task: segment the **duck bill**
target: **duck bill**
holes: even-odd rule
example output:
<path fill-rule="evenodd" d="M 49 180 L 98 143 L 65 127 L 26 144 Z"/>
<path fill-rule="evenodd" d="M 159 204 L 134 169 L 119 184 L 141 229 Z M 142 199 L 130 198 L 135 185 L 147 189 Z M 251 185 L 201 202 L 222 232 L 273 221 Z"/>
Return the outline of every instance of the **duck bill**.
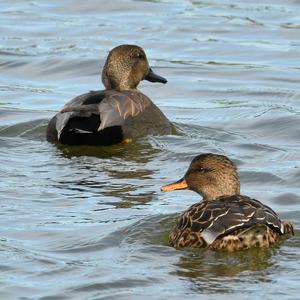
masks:
<path fill-rule="evenodd" d="M 188 189 L 188 186 L 185 179 L 183 178 L 178 181 L 167 185 L 165 185 L 161 187 L 161 191 L 167 192 L 175 190 L 183 190 Z"/>
<path fill-rule="evenodd" d="M 146 80 L 152 82 L 160 82 L 165 84 L 166 82 L 167 84 L 167 80 L 164 77 L 160 76 L 153 72 L 153 71 L 150 67 L 149 70 L 147 74 L 145 75 L 144 80 Z"/>

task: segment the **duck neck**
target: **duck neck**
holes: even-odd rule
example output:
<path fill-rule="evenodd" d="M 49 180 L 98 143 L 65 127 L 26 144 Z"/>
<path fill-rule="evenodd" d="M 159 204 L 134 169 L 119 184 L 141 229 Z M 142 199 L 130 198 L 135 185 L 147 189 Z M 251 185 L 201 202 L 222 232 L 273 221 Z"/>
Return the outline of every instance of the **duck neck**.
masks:
<path fill-rule="evenodd" d="M 116 90 L 122 92 L 120 91 L 132 90 L 136 90 L 138 85 L 140 81 L 137 79 L 132 77 L 130 72 L 126 70 L 119 70 L 119 72 L 118 72 L 113 68 L 115 67 L 110 67 L 108 63 L 106 63 L 103 69 L 102 74 L 102 81 L 106 89 Z"/>
<path fill-rule="evenodd" d="M 221 197 L 231 196 L 240 194 L 240 188 L 238 184 L 237 186 L 227 187 L 229 188 L 225 190 L 223 189 L 219 189 L 215 187 L 212 189 L 208 189 L 204 191 L 201 192 L 201 194 L 203 198 L 203 200 L 208 201 L 213 201 Z"/>

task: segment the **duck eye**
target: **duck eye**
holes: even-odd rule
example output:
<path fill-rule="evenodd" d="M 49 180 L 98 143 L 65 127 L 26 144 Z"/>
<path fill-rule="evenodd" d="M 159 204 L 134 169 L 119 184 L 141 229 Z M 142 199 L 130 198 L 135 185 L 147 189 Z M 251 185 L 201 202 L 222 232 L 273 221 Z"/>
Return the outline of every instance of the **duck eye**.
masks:
<path fill-rule="evenodd" d="M 198 167 L 197 170 L 199 173 L 205 173 L 207 170 L 206 169 L 202 167 Z"/>
<path fill-rule="evenodd" d="M 140 52 L 138 52 L 135 57 L 141 59 L 145 58 L 144 54 Z"/>

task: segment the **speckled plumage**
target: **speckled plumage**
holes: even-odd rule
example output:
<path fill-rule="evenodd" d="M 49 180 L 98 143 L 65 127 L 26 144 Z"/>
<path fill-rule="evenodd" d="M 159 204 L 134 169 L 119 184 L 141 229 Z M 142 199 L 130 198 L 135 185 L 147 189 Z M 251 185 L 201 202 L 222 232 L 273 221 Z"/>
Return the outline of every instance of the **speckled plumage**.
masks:
<path fill-rule="evenodd" d="M 287 221 L 281 221 L 276 213 L 269 207 L 257 200 L 239 194 L 239 179 L 236 168 L 233 162 L 224 156 L 213 154 L 204 154 L 196 157 L 191 164 L 183 179 L 178 182 L 162 187 L 162 190 L 168 191 L 175 189 L 191 189 L 199 193 L 204 197 L 203 201 L 193 205 L 181 215 L 175 227 L 170 234 L 170 245 L 177 248 L 190 247 L 203 247 L 215 250 L 225 250 L 232 251 L 246 249 L 253 247 L 257 247 L 270 246 L 277 242 L 281 235 L 289 234 L 293 234 L 293 227 L 291 223 Z"/>

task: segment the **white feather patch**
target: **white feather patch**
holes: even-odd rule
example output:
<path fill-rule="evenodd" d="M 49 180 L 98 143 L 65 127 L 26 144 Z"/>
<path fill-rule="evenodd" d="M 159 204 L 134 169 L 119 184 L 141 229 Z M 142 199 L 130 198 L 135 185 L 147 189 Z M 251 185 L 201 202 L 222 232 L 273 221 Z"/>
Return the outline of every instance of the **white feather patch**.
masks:
<path fill-rule="evenodd" d="M 207 243 L 209 245 L 213 243 L 217 237 L 218 237 L 219 233 L 217 233 L 209 229 L 205 229 L 201 234 L 201 235 Z"/>

